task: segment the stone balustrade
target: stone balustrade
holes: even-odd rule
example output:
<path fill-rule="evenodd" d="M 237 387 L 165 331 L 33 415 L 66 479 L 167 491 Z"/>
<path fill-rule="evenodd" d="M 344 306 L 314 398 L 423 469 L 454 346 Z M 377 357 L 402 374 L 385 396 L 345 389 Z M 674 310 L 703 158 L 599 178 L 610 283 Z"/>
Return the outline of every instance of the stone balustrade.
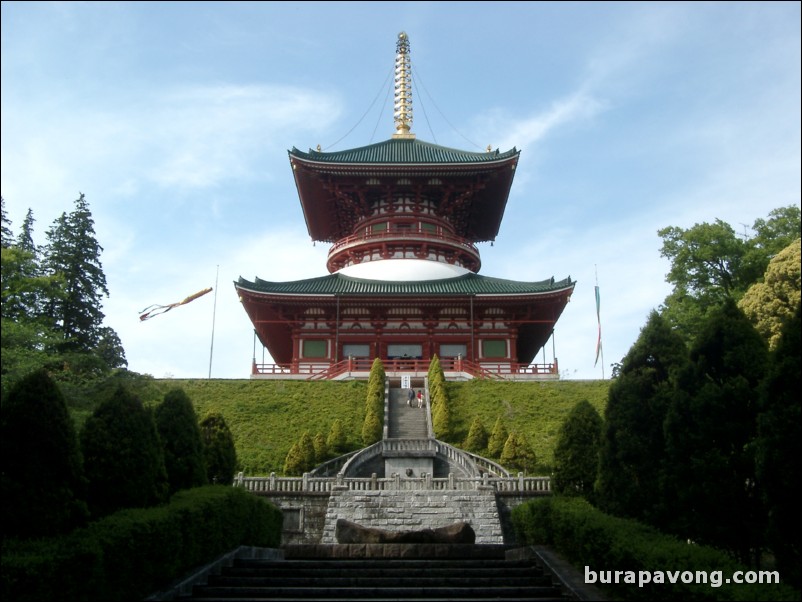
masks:
<path fill-rule="evenodd" d="M 353 491 L 445 491 L 455 490 L 466 491 L 482 488 L 489 488 L 498 493 L 542 494 L 551 492 L 550 478 L 545 476 L 527 477 L 520 473 L 515 477 L 495 477 L 487 473 L 474 477 L 458 477 L 452 474 L 445 478 L 434 478 L 429 475 L 416 478 L 407 478 L 396 475 L 386 478 L 371 477 L 365 478 L 323 477 L 314 477 L 307 473 L 301 477 L 278 477 L 274 472 L 268 477 L 245 476 L 239 472 L 233 484 L 255 493 L 271 492 L 282 493 L 330 493 L 333 489 Z"/>

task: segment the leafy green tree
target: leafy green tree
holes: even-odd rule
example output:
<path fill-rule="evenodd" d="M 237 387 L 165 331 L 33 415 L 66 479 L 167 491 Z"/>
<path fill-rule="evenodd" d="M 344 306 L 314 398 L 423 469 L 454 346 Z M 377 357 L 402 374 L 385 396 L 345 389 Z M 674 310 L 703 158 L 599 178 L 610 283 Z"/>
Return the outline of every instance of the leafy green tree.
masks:
<path fill-rule="evenodd" d="M 769 262 L 762 281 L 754 284 L 748 289 L 738 305 L 768 342 L 772 349 L 779 343 L 783 325 L 789 319 L 800 302 L 800 293 L 802 285 L 802 239 L 798 238 L 780 252 Z"/>
<path fill-rule="evenodd" d="M 800 570 L 802 566 L 802 527 L 798 505 L 799 477 L 802 472 L 802 399 L 799 394 L 802 389 L 802 351 L 799 346 L 802 339 L 802 311 L 798 304 L 795 313 L 786 323 L 781 337 L 771 355 L 767 376 L 761 385 L 758 410 L 758 430 L 755 442 L 757 483 L 762 491 L 768 518 L 766 540 L 776 559 L 777 567 L 784 579 L 798 588 L 802 581 Z"/>
<path fill-rule="evenodd" d="M 2 451 L 2 512 L 3 536 L 40 537 L 65 533 L 85 523 L 88 518 L 88 511 L 85 499 L 86 485 L 77 436 L 60 389 L 44 370 L 39 370 L 17 382 L 2 405 L 2 437 L 0 444 Z"/>
<path fill-rule="evenodd" d="M 536 457 L 524 434 L 514 430 L 508 437 L 503 449 L 500 460 L 501 464 L 508 468 L 521 470 L 525 472 L 534 468 L 536 461 Z"/>
<path fill-rule="evenodd" d="M 691 340 L 710 309 L 717 306 L 737 291 L 745 288 L 740 269 L 747 247 L 746 243 L 738 237 L 730 225 L 717 219 L 714 224 L 702 223 L 687 229 L 672 226 L 659 230 L 658 234 L 663 240 L 661 255 L 672 263 L 665 280 L 674 286 L 674 290 L 664 304 L 664 312 L 687 339 Z"/>
<path fill-rule="evenodd" d="M 335 454 L 343 454 L 347 449 L 347 441 L 346 434 L 340 419 L 335 419 L 332 425 L 326 441 L 328 449 Z"/>
<path fill-rule="evenodd" d="M 667 411 L 673 395 L 677 374 L 688 362 L 688 354 L 684 341 L 670 327 L 667 321 L 657 312 L 652 311 L 638 338 L 623 360 L 617 377 L 610 386 L 606 408 L 599 463 L 596 501 L 600 508 L 615 515 L 640 519 L 653 524 L 659 524 L 662 505 L 660 471 L 665 459 L 663 427 Z"/>
<path fill-rule="evenodd" d="M 199 423 L 201 439 L 204 447 L 204 455 L 208 482 L 215 484 L 232 485 L 238 461 L 235 444 L 232 434 L 222 414 L 215 412 L 208 412 Z"/>
<path fill-rule="evenodd" d="M 469 429 L 468 436 L 463 444 L 463 448 L 474 453 L 479 453 L 483 451 L 487 448 L 489 435 L 480 418 L 477 415 L 474 419 Z"/>
<path fill-rule="evenodd" d="M 503 451 L 506 442 L 509 436 L 507 429 L 503 422 L 501 416 L 499 416 L 496 421 L 493 429 L 488 440 L 488 452 L 492 458 L 499 458 Z"/>
<path fill-rule="evenodd" d="M 748 239 L 749 249 L 744 259 L 744 266 L 748 271 L 747 278 L 750 283 L 758 282 L 765 272 L 771 259 L 773 258 L 800 236 L 800 231 L 802 227 L 801 210 L 799 205 L 791 205 L 771 210 L 767 219 L 758 218 L 751 227 L 755 234 L 752 238 Z"/>
<path fill-rule="evenodd" d="M 751 238 L 738 236 L 731 226 L 721 220 L 710 223 L 697 224 L 688 229 L 671 226 L 657 231 L 663 242 L 660 254 L 672 263 L 665 280 L 675 286 L 664 302 L 661 313 L 689 344 L 693 341 L 708 313 L 727 299 L 739 300 L 749 287 L 762 277 L 771 258 L 798 237 L 800 232 L 800 210 L 798 205 L 772 210 L 767 220 L 757 219 L 752 227 L 756 235 Z"/>
<path fill-rule="evenodd" d="M 191 401 L 183 389 L 175 388 L 166 394 L 162 403 L 157 406 L 154 413 L 157 429 L 163 446 L 165 466 L 169 483 L 169 491 L 171 495 L 180 490 L 201 486 L 207 484 L 207 472 L 202 439 L 196 413 Z"/>
<path fill-rule="evenodd" d="M 40 314 L 40 304 L 53 283 L 53 279 L 42 277 L 34 251 L 26 248 L 13 240 L 3 201 L 3 238 L 0 259 L 0 342 L 3 348 L 0 357 L 0 373 L 2 377 L 2 389 L 4 393 L 18 380 L 53 361 L 50 351 L 61 339 L 49 328 L 50 320 L 44 320 Z"/>
<path fill-rule="evenodd" d="M 750 555 L 760 544 L 761 525 L 759 499 L 755 486 L 754 460 L 750 443 L 755 438 L 758 386 L 767 366 L 767 349 L 764 341 L 733 301 L 729 299 L 707 320 L 690 353 L 690 365 L 678 376 L 678 385 L 666 416 L 665 425 L 666 450 L 664 499 L 672 510 L 669 529 L 681 536 L 730 550 L 744 562 L 750 562 Z"/>
<path fill-rule="evenodd" d="M 577 495 L 591 499 L 598 468 L 603 422 L 598 412 L 587 400 L 582 400 L 574 406 L 561 426 L 554 451 L 555 465 L 553 478 L 555 491 L 567 495 Z"/>
<path fill-rule="evenodd" d="M 152 413 L 146 409 L 139 398 L 120 386 L 111 397 L 101 403 L 87 420 L 80 434 L 80 439 L 86 475 L 89 481 L 89 506 L 93 516 L 100 517 L 123 508 L 134 508 L 158 505 L 168 499 L 169 484 L 164 459 L 164 454 Z"/>
<path fill-rule="evenodd" d="M 66 349 L 81 351 L 92 351 L 98 343 L 100 326 L 103 320 L 102 299 L 109 296 L 100 256 L 103 249 L 96 239 L 93 218 L 84 194 L 80 193 L 73 210 L 69 215 L 64 212 L 47 232 L 47 239 L 45 264 L 50 273 L 62 275 L 64 282 L 64 297 L 51 298 L 49 310 L 59 330 L 64 334 Z"/>

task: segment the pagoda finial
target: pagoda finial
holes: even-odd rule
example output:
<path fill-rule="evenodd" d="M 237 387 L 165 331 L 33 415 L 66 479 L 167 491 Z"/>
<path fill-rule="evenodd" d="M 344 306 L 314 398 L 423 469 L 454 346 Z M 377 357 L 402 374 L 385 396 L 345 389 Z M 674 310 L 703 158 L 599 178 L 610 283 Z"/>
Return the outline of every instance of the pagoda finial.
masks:
<path fill-rule="evenodd" d="M 394 120 L 396 131 L 392 138 L 416 138 L 410 131 L 413 119 L 412 108 L 411 68 L 409 51 L 410 47 L 408 37 L 405 32 L 400 32 L 398 36 L 396 49 L 395 70 Z"/>

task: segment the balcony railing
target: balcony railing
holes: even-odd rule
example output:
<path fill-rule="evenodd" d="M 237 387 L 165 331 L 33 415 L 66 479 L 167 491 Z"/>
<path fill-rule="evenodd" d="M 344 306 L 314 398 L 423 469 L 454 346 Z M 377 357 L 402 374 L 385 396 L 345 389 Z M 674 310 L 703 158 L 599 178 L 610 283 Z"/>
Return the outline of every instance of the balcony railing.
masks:
<path fill-rule="evenodd" d="M 464 238 L 449 234 L 430 233 L 423 231 L 399 230 L 386 230 L 378 232 L 372 232 L 353 235 L 340 239 L 332 245 L 329 251 L 329 260 L 334 255 L 349 247 L 358 246 L 368 243 L 399 240 L 408 241 L 417 241 L 427 243 L 444 243 L 450 246 L 458 247 L 478 257 L 479 253 L 478 247 Z"/>
<path fill-rule="evenodd" d="M 478 362 L 457 358 L 440 358 L 440 363 L 444 372 L 456 372 L 468 374 L 477 378 L 506 379 L 541 377 L 556 377 L 559 373 L 556 358 L 553 363 L 529 364 L 522 364 L 515 362 Z M 369 373 L 373 362 L 372 358 L 350 358 L 333 363 L 300 363 L 290 366 L 253 362 L 252 367 L 252 376 L 258 377 L 305 376 L 310 380 L 332 379 L 353 373 Z M 427 374 L 431 360 L 401 358 L 403 359 L 383 359 L 382 362 L 386 373 L 410 373 Z"/>

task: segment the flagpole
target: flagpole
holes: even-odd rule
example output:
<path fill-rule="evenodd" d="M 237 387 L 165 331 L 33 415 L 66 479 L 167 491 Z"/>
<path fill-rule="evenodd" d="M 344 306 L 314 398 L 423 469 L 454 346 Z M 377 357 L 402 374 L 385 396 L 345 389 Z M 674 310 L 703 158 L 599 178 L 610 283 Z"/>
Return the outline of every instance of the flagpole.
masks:
<path fill-rule="evenodd" d="M 217 293 L 219 273 L 219 263 L 217 266 L 214 293 L 213 315 L 212 324 L 211 342 L 210 349 L 209 369 L 208 378 L 211 379 L 212 363 L 213 356 L 214 338 L 216 315 L 216 309 Z"/>

